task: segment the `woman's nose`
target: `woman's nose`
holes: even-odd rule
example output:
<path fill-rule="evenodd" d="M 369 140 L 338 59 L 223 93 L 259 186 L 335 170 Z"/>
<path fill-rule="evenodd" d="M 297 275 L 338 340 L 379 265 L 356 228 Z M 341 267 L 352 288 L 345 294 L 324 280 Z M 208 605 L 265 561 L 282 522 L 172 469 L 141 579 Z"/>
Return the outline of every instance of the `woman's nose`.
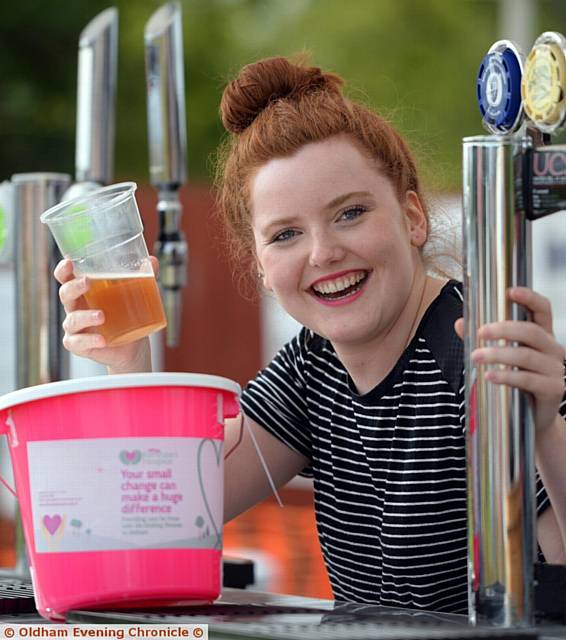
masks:
<path fill-rule="evenodd" d="M 342 246 L 334 235 L 329 233 L 313 236 L 310 251 L 309 262 L 311 266 L 316 267 L 324 266 L 341 260 L 344 255 L 344 250 Z"/>

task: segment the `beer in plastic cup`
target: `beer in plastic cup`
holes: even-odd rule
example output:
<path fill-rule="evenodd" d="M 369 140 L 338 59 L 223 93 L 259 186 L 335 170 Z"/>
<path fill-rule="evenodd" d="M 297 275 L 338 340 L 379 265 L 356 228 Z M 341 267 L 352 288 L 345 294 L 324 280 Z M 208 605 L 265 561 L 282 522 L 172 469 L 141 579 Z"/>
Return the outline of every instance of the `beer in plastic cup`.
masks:
<path fill-rule="evenodd" d="M 47 224 L 63 256 L 72 260 L 76 277 L 87 276 L 91 284 L 84 296 L 90 309 L 104 311 L 105 323 L 95 329 L 105 337 L 108 346 L 122 345 L 139 339 L 165 327 L 166 320 L 157 283 L 153 271 L 143 235 L 143 228 L 134 194 L 137 186 L 133 181 L 113 185 L 90 192 L 84 196 L 63 202 L 49 209 L 41 215 L 41 221 Z"/>

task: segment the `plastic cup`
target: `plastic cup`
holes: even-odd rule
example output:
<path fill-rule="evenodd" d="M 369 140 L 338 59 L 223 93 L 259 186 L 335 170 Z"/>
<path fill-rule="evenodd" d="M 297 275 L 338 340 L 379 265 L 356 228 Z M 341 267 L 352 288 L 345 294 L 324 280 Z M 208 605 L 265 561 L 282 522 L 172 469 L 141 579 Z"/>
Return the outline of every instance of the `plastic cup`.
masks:
<path fill-rule="evenodd" d="M 78 198 L 65 201 L 49 209 L 41 215 L 41 221 L 47 224 L 63 256 L 72 260 L 76 277 L 87 276 L 91 284 L 84 296 L 90 309 L 104 311 L 105 323 L 96 330 L 105 337 L 108 347 L 125 344 L 139 339 L 165 327 L 166 320 L 157 283 L 153 271 L 143 234 L 143 227 L 134 194 L 137 186 L 134 182 L 125 182 L 98 189 Z"/>

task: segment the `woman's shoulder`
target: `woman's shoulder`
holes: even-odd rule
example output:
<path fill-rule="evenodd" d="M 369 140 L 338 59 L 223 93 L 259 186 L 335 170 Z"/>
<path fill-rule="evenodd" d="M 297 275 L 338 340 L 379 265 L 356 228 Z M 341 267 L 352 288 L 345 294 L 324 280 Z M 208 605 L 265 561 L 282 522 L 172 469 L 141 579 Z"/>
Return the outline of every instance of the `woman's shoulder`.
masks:
<path fill-rule="evenodd" d="M 463 303 L 463 283 L 455 279 L 451 279 L 446 282 L 441 291 L 441 295 L 446 296 L 444 297 L 455 299 L 460 301 L 460 303 Z"/>
<path fill-rule="evenodd" d="M 462 316 L 463 310 L 463 289 L 461 281 L 449 280 L 442 288 L 439 294 L 429 308 L 426 320 L 423 324 L 420 336 L 435 359 L 445 378 L 456 391 L 460 388 L 463 371 L 463 358 L 464 352 L 462 339 L 456 334 L 454 326 L 456 320 Z"/>
<path fill-rule="evenodd" d="M 436 298 L 434 299 L 429 307 L 429 315 L 440 314 L 444 317 L 451 317 L 456 314 L 454 320 L 461 316 L 463 308 L 463 286 L 461 282 L 452 279 L 445 282 Z"/>

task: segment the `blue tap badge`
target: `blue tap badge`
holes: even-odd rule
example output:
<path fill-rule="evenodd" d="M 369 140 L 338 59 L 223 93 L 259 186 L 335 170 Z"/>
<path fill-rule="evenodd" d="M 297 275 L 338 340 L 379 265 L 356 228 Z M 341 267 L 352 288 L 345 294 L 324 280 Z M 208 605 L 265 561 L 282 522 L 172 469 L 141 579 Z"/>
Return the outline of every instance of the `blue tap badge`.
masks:
<path fill-rule="evenodd" d="M 523 58 L 517 46 L 509 41 L 502 40 L 494 43 L 482 61 L 477 78 L 477 96 L 484 126 L 492 133 L 499 134 L 504 134 L 516 131 L 521 125 L 523 118 L 521 91 L 521 86 L 523 63 Z"/>

